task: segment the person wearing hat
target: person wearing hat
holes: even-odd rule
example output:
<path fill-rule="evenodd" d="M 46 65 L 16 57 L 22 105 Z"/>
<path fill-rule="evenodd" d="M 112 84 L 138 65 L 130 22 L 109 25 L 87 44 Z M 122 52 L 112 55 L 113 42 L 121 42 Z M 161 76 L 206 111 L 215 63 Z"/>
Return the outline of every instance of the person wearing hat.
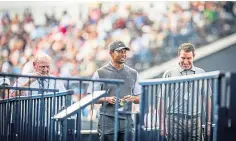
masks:
<path fill-rule="evenodd" d="M 9 89 L 8 89 L 3 86 L 9 86 L 10 84 L 10 80 L 8 78 L 2 77 L 0 79 L 0 101 L 1 99 L 5 99 L 9 98 L 9 94 L 8 96 L 9 92 Z"/>
<path fill-rule="evenodd" d="M 121 41 L 115 41 L 110 45 L 110 49 L 109 53 L 111 57 L 111 61 L 107 64 L 97 70 L 94 74 L 92 78 L 94 80 L 102 78 L 105 79 L 119 79 L 124 80 L 124 84 L 120 86 L 120 92 L 119 97 L 116 97 L 116 88 L 113 86 L 105 86 L 100 83 L 90 83 L 87 90 L 87 93 L 91 93 L 96 90 L 106 89 L 108 90 L 108 95 L 98 100 L 97 103 L 102 105 L 100 108 L 100 115 L 98 121 L 98 126 L 99 140 L 104 141 L 114 141 L 114 134 L 115 108 L 115 103 L 119 101 L 119 106 L 123 108 L 123 111 L 131 111 L 132 103 L 139 103 L 139 94 L 141 94 L 141 87 L 138 83 L 139 78 L 138 77 L 138 72 L 125 64 L 127 53 L 130 49 Z M 118 140 L 123 141 L 125 138 L 125 136 L 130 138 L 127 140 L 130 140 L 131 134 L 132 120 L 130 115 L 125 117 L 125 115 L 119 114 L 118 117 Z M 125 135 L 125 127 L 129 127 L 128 131 L 129 135 Z M 125 123 L 131 124 L 126 126 Z"/>

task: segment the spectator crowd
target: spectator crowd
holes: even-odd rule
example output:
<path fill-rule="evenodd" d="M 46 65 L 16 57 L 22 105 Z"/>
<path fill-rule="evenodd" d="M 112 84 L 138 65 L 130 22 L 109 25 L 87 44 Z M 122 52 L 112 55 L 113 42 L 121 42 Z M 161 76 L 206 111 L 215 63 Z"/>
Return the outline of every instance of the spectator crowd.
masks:
<path fill-rule="evenodd" d="M 92 75 L 96 69 L 100 67 L 109 60 L 109 56 L 108 51 L 110 43 L 115 40 L 122 40 L 126 44 L 130 46 L 131 50 L 128 54 L 127 64 L 140 71 L 147 69 L 154 65 L 157 65 L 175 56 L 175 47 L 184 42 L 189 41 L 196 45 L 197 47 L 214 41 L 235 32 L 235 23 L 236 21 L 235 14 L 236 9 L 235 2 L 194 2 L 174 2 L 168 3 L 152 2 L 148 2 L 148 7 L 136 8 L 130 3 L 122 4 L 116 3 L 105 8 L 103 3 L 98 3 L 92 6 L 88 7 L 89 11 L 86 20 L 78 20 L 76 23 L 72 22 L 71 16 L 66 10 L 62 13 L 61 17 L 57 17 L 53 14 L 50 15 L 45 12 L 45 24 L 41 25 L 35 24 L 34 15 L 29 8 L 25 10 L 23 15 L 10 15 L 8 10 L 2 11 L 0 17 L 0 71 L 9 73 L 24 74 L 33 71 L 32 63 L 32 59 L 38 51 L 42 51 L 50 55 L 53 59 L 53 68 L 52 73 L 57 76 L 64 77 L 88 77 Z"/>
<path fill-rule="evenodd" d="M 203 2 L 205 1 L 197 2 L 171 2 L 166 3 L 160 2 L 145 2 L 149 5 L 141 8 L 136 8 L 132 3 L 118 4 L 120 3 L 112 4 L 108 7 L 103 3 L 98 3 L 88 7 L 88 14 L 86 19 L 80 19 L 75 24 L 66 9 L 59 18 L 52 14 L 45 13 L 45 24 L 41 25 L 36 25 L 34 14 L 31 10 L 26 8 L 23 15 L 11 15 L 6 10 L 0 12 L 0 72 L 23 74 L 29 73 L 33 71 L 32 60 L 37 53 L 42 51 L 50 55 L 53 59 L 52 74 L 61 77 L 89 77 L 94 73 L 96 69 L 108 62 L 109 56 L 108 52 L 110 43 L 115 40 L 120 40 L 130 47 L 131 51 L 128 54 L 127 64 L 139 71 L 144 70 L 161 63 L 176 56 L 176 49 L 182 42 L 191 42 L 197 47 L 201 46 L 214 41 L 235 32 L 236 18 L 235 19 L 236 9 L 235 2 Z M 82 113 L 84 117 L 88 117 L 97 118 L 97 113 L 93 114 L 91 107 L 86 109 Z M 79 86 L 75 84 L 70 86 L 79 92 Z"/>

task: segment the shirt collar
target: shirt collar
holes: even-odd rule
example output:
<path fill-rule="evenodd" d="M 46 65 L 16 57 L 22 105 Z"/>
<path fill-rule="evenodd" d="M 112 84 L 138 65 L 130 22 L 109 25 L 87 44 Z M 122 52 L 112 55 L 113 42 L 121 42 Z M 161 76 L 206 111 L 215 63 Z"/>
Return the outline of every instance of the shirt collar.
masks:
<path fill-rule="evenodd" d="M 110 63 L 109 64 L 114 68 L 117 70 L 116 67 L 115 68 L 110 60 Z M 122 69 L 121 70 L 124 68 L 125 64 L 124 64 Z M 119 69 L 119 71 L 120 71 L 120 70 Z"/>
<path fill-rule="evenodd" d="M 177 64 L 177 67 L 180 72 L 187 71 L 185 69 L 181 68 L 179 64 Z M 191 69 L 188 70 L 195 72 L 196 70 L 196 69 L 194 65 L 193 64 Z"/>

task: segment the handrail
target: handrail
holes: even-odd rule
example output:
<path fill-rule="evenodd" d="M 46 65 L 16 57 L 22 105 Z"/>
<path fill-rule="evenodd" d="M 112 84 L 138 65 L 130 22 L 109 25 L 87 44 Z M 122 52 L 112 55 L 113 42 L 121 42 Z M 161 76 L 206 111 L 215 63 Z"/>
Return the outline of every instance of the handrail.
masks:
<path fill-rule="evenodd" d="M 37 99 L 41 99 L 43 95 L 43 98 L 58 97 L 63 96 L 70 95 L 74 94 L 74 91 L 72 90 L 68 90 L 66 91 L 62 91 L 54 93 L 56 94 L 52 93 L 47 93 L 42 95 L 42 94 L 33 95 L 29 96 L 31 95 L 27 96 L 23 96 L 11 97 L 7 99 L 4 99 L 0 100 L 0 103 L 13 101 L 16 100 L 24 100 Z"/>
<path fill-rule="evenodd" d="M 78 81 L 86 81 L 101 82 L 113 84 L 121 84 L 125 81 L 122 80 L 112 79 L 101 79 L 95 80 L 87 78 L 82 78 L 76 77 L 78 78 L 70 77 L 63 77 L 47 76 L 38 76 L 26 75 L 12 74 L 4 73 L 0 73 L 0 76 L 4 77 L 8 76 L 6 77 L 13 77 L 17 78 L 21 77 L 28 78 L 39 78 L 50 79 L 63 80 Z"/>
<path fill-rule="evenodd" d="M 200 80 L 205 79 L 216 78 L 216 79 L 225 74 L 219 71 L 212 71 L 214 72 L 209 72 L 198 74 L 189 75 L 182 77 L 183 76 L 176 77 L 164 78 L 154 79 L 150 79 L 143 81 L 140 82 L 140 84 L 144 86 L 146 85 L 161 84 L 166 83 L 164 84 L 176 83 L 185 81 L 189 81 Z"/>
<path fill-rule="evenodd" d="M 71 116 L 76 113 L 80 110 L 93 103 L 99 99 L 107 94 L 105 90 L 101 90 L 103 91 L 94 91 L 93 93 L 86 96 L 79 101 L 71 105 L 65 109 L 55 115 L 54 115 L 53 119 L 58 120 L 62 120 Z"/>

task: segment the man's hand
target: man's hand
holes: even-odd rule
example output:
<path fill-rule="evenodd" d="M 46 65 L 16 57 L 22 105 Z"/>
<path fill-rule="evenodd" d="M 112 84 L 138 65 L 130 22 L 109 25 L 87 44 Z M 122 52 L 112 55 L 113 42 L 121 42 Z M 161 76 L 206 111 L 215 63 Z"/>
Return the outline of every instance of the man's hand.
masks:
<path fill-rule="evenodd" d="M 127 102 L 133 102 L 133 97 L 130 95 L 126 95 L 128 96 L 125 96 L 121 99 Z"/>
<path fill-rule="evenodd" d="M 120 99 L 119 99 L 114 96 L 110 97 L 105 97 L 105 101 L 108 103 L 113 104 L 115 104 L 118 99 L 118 103 L 120 103 Z"/>
<path fill-rule="evenodd" d="M 37 78 L 29 78 L 28 81 L 23 84 L 24 87 L 28 86 L 35 81 L 36 81 Z M 36 72 L 31 75 L 33 76 L 43 76 L 39 73 Z"/>
<path fill-rule="evenodd" d="M 208 123 L 207 127 L 208 125 L 207 130 L 207 135 L 210 136 L 211 134 L 211 123 Z"/>
<path fill-rule="evenodd" d="M 161 123 L 160 129 L 160 133 L 163 137 L 165 134 L 169 134 L 168 133 L 167 130 L 168 132 L 167 126 L 164 130 L 164 124 L 165 126 L 164 121 L 165 120 L 161 120 L 160 124 Z M 165 132 L 165 130 L 166 130 L 166 131 Z"/>
<path fill-rule="evenodd" d="M 20 77 L 19 80 L 18 79 L 14 85 L 14 87 L 18 86 L 19 87 L 29 87 L 31 83 L 32 84 L 35 80 L 36 82 L 37 78 L 24 78 Z M 23 95 L 24 92 L 22 91 L 17 94 L 16 91 L 17 90 L 14 90 L 10 92 L 10 97 L 14 97 L 18 96 Z M 31 75 L 33 76 L 43 76 L 39 73 L 36 72 Z"/>
<path fill-rule="evenodd" d="M 136 102 L 137 100 L 137 96 L 134 96 L 129 95 L 125 96 L 121 99 L 127 102 Z"/>

